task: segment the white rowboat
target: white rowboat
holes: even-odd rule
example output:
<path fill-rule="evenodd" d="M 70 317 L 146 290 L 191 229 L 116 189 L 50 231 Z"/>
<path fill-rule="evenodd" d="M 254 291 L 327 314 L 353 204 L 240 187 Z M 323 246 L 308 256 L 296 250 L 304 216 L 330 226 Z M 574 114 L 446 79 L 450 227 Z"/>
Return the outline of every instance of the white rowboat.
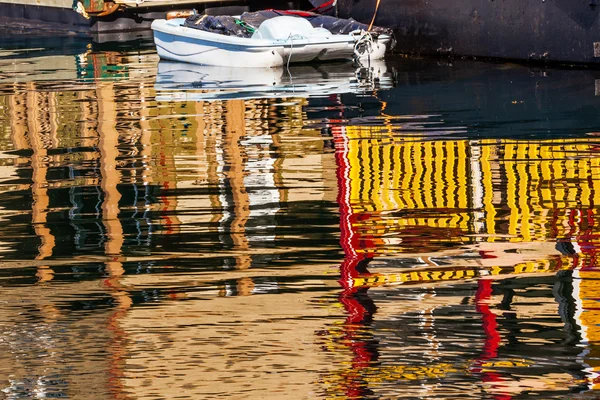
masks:
<path fill-rule="evenodd" d="M 163 59 L 205 65 L 235 67 L 273 67 L 302 62 L 357 59 L 363 61 L 383 58 L 391 37 L 385 34 L 373 35 L 364 31 L 355 31 L 348 34 L 333 34 L 326 29 L 312 26 L 306 19 L 290 16 L 279 16 L 263 22 L 250 38 L 224 35 L 184 26 L 184 19 L 156 20 L 151 25 L 154 35 L 154 39 L 159 57 Z"/>

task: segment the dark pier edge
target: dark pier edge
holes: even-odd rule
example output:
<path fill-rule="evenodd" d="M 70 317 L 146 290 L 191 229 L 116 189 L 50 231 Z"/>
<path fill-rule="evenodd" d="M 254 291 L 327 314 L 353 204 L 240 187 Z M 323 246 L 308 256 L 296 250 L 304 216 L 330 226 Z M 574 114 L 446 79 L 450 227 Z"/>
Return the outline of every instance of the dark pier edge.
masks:
<path fill-rule="evenodd" d="M 410 54 L 471 56 L 475 57 L 567 63 L 600 63 L 600 0 L 538 0 L 534 1 L 512 0 L 440 0 L 436 1 L 416 0 L 381 0 L 377 11 L 377 0 L 338 0 L 338 15 L 343 18 L 352 17 L 362 22 L 369 23 L 375 14 L 375 24 L 394 28 L 397 41 L 396 51 Z"/>
<path fill-rule="evenodd" d="M 475 57 L 575 64 L 600 64 L 600 0 L 538 0 L 534 1 L 512 0 L 441 0 L 437 1 L 415 0 L 381 0 L 377 9 L 377 0 L 338 0 L 337 8 L 338 16 L 345 18 L 351 17 L 368 24 L 375 13 L 375 24 L 394 28 L 397 42 L 395 51 L 408 54 Z M 143 30 L 148 29 L 153 19 L 164 17 L 166 11 L 176 8 L 193 8 L 189 6 L 166 7 L 161 9 L 139 9 L 121 12 L 99 19 L 86 19 L 74 11 L 49 7 L 0 3 L 0 34 L 15 33 L 45 34 L 51 32 L 58 32 L 62 35 L 85 35 L 110 32 Z M 274 0 L 259 0 L 233 8 L 238 10 L 269 8 L 305 8 L 309 1 L 300 0 L 288 3 Z M 210 4 L 217 14 L 219 9 L 230 12 L 234 3 L 221 3 Z M 199 4 L 197 9 L 203 10 L 203 5 Z"/>
<path fill-rule="evenodd" d="M 80 36 L 120 32 L 149 30 L 152 20 L 159 18 L 164 18 L 168 11 L 194 8 L 199 11 L 214 15 L 221 14 L 239 14 L 245 11 L 269 8 L 292 9 L 306 9 L 311 7 L 308 0 L 279 1 L 275 0 L 255 0 L 250 3 L 242 3 L 238 0 L 192 4 L 130 9 L 126 9 L 104 17 L 87 19 L 71 9 L 41 6 L 1 3 L 0 1 L 0 37 L 10 35 L 20 34 L 38 36 L 44 36 L 50 34 Z"/>
<path fill-rule="evenodd" d="M 38 33 L 42 35 L 54 32 L 65 34 L 74 34 L 90 31 L 91 22 L 75 12 L 62 9 L 62 8 L 39 6 L 15 4 L 0 3 L 0 31 L 1 35 L 29 33 L 34 34 Z"/>
<path fill-rule="evenodd" d="M 41 35 L 56 34 L 61 36 L 74 35 L 86 36 L 101 33 L 148 30 L 153 19 L 164 18 L 167 9 L 137 9 L 133 11 L 126 10 L 100 19 L 94 18 L 87 19 L 73 10 L 53 7 L 0 3 L 0 35 L 6 36 L 8 34 Z"/>

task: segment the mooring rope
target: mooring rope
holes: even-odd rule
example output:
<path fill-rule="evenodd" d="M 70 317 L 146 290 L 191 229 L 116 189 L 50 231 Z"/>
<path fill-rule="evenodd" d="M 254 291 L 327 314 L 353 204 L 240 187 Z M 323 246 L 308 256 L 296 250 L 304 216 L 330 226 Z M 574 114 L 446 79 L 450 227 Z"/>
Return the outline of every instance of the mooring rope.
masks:
<path fill-rule="evenodd" d="M 368 27 L 368 31 L 370 31 L 372 28 L 377 14 L 380 3 L 381 0 L 377 0 L 376 5 L 376 7 L 371 21 Z"/>
<path fill-rule="evenodd" d="M 369 55 L 369 63 L 370 61 L 370 54 L 372 53 L 374 40 L 370 32 L 362 30 L 350 33 L 355 38 L 357 36 L 353 33 L 358 33 L 361 35 L 355 41 L 354 50 L 354 54 L 356 58 L 361 58 L 367 51 L 367 55 Z"/>

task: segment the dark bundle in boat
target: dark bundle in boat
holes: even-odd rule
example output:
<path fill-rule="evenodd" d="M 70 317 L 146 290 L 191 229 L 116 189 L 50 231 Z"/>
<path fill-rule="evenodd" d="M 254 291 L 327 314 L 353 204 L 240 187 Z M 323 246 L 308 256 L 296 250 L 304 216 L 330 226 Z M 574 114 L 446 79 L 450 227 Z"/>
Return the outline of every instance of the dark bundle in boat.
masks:
<path fill-rule="evenodd" d="M 322 27 L 334 34 L 348 34 L 354 31 L 368 31 L 374 34 L 378 34 L 383 33 L 392 36 L 392 29 L 373 26 L 369 31 L 369 26 L 352 19 L 343 19 L 311 12 L 287 10 L 264 10 L 256 12 L 245 12 L 240 17 L 224 16 L 216 16 L 195 14 L 189 17 L 185 20 L 184 26 L 214 33 L 241 37 L 250 38 L 255 31 L 265 20 L 285 15 L 300 17 L 309 21 L 314 28 Z"/>
<path fill-rule="evenodd" d="M 247 37 L 247 38 L 251 37 L 255 30 L 254 28 L 243 23 L 241 19 L 230 16 L 216 16 L 199 14 L 195 14 L 188 17 L 184 22 L 184 26 L 209 32 L 230 36 Z"/>

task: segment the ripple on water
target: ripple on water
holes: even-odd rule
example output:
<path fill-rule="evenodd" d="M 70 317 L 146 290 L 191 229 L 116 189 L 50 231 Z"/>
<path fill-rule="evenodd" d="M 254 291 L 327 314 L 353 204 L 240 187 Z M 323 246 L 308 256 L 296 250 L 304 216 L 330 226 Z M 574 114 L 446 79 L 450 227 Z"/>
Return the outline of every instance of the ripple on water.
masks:
<path fill-rule="evenodd" d="M 264 70 L 226 69 L 162 62 L 145 41 L 117 47 L 64 45 L 58 53 L 42 46 L 0 45 L 0 281 L 2 306 L 0 388 L 7 398 L 52 397 L 136 398 L 528 398 L 594 397 L 597 381 L 596 254 L 600 157 L 595 133 L 600 132 L 593 76 L 588 71 L 548 69 L 541 74 L 521 66 L 399 58 L 362 67 L 341 63 Z"/>

